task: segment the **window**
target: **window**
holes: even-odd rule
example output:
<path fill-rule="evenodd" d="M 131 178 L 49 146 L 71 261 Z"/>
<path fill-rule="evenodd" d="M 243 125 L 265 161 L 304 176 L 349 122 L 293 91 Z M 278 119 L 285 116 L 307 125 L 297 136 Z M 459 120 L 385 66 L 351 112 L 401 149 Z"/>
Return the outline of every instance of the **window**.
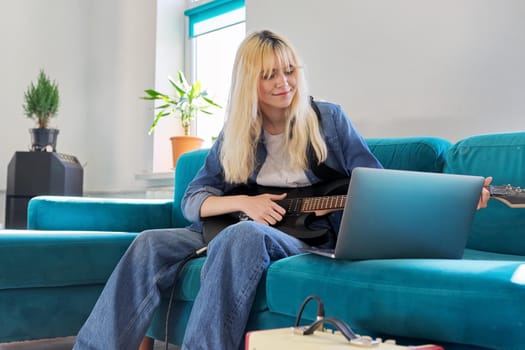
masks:
<path fill-rule="evenodd" d="M 230 86 L 232 68 L 236 52 L 240 42 L 244 39 L 246 31 L 245 26 L 245 11 L 244 0 L 213 0 L 189 9 L 185 13 L 189 19 L 189 34 L 191 58 L 191 68 L 193 80 L 200 80 L 208 91 L 211 97 L 222 106 L 226 107 Z M 211 145 L 212 139 L 217 136 L 221 129 L 224 121 L 224 109 L 216 110 L 212 116 L 203 114 L 198 117 L 194 128 L 196 135 L 205 140 L 205 147 Z"/>

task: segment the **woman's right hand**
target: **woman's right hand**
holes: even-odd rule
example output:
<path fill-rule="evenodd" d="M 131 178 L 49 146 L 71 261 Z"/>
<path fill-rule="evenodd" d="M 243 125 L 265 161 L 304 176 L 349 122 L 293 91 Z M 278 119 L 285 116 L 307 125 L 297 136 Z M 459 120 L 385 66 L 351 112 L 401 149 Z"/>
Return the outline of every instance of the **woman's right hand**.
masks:
<path fill-rule="evenodd" d="M 251 220 L 269 225 L 274 225 L 283 219 L 286 210 L 275 202 L 286 198 L 286 192 L 282 194 L 264 194 L 252 196 L 244 195 L 211 196 L 205 199 L 201 206 L 200 211 L 201 218 L 214 216 L 237 212 L 242 212 L 248 216 Z"/>
<path fill-rule="evenodd" d="M 276 201 L 283 200 L 286 196 L 286 192 L 281 194 L 264 194 L 253 196 L 240 196 L 241 207 L 240 211 L 244 212 L 248 217 L 254 221 L 268 225 L 274 225 L 282 220 L 286 212 L 284 208 L 279 205 Z"/>

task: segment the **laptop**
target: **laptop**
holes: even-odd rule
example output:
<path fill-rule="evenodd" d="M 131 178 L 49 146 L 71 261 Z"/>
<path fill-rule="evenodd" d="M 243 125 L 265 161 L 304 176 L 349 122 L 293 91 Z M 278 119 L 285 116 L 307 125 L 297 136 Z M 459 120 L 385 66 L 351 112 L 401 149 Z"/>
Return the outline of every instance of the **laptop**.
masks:
<path fill-rule="evenodd" d="M 309 252 L 337 259 L 359 260 L 368 259 L 422 258 L 457 259 L 462 257 L 484 182 L 484 177 L 475 176 L 358 167 L 353 169 L 335 250 L 326 250 L 308 247 Z"/>

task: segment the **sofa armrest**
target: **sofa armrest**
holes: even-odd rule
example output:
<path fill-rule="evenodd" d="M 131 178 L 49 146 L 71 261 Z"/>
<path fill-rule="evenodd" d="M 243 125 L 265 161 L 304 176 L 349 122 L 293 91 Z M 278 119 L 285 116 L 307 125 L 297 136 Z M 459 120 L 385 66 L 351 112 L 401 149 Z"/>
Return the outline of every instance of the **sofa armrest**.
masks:
<path fill-rule="evenodd" d="M 27 228 L 41 230 L 72 230 L 140 232 L 147 229 L 174 227 L 172 220 L 172 200 L 144 199 L 122 199 L 67 196 L 38 196 L 31 199 L 28 206 Z"/>

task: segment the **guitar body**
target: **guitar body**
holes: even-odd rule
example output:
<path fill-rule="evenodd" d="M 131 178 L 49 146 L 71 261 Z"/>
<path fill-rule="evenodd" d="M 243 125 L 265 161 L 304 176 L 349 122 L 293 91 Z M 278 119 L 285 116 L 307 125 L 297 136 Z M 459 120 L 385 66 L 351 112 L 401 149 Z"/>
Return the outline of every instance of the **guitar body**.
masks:
<path fill-rule="evenodd" d="M 275 225 L 274 227 L 288 234 L 313 245 L 323 244 L 327 238 L 327 230 L 319 230 L 308 228 L 311 221 L 315 219 L 315 215 L 312 211 L 323 209 L 342 209 L 346 200 L 346 194 L 348 189 L 349 179 L 346 178 L 330 182 L 317 184 L 309 187 L 295 188 L 265 187 L 267 186 L 240 186 L 224 195 L 234 195 L 238 194 L 257 195 L 267 193 L 274 194 L 287 193 L 286 199 L 276 202 L 288 211 L 282 221 Z M 203 234 L 206 244 L 225 228 L 240 221 L 249 220 L 242 212 L 228 214 L 211 217 L 203 219 Z M 330 203 L 320 203 L 324 199 Z"/>
<path fill-rule="evenodd" d="M 326 240 L 326 230 L 317 230 L 308 228 L 309 219 L 315 218 L 315 214 L 311 213 L 307 213 L 296 216 L 285 216 L 281 222 L 273 226 L 276 228 L 288 234 L 313 245 L 323 244 Z M 241 214 L 230 214 L 217 216 L 212 218 L 208 218 L 204 220 L 203 232 L 204 240 L 207 244 L 210 241 L 225 228 L 236 223 L 249 220 L 238 216 L 236 216 Z"/>

